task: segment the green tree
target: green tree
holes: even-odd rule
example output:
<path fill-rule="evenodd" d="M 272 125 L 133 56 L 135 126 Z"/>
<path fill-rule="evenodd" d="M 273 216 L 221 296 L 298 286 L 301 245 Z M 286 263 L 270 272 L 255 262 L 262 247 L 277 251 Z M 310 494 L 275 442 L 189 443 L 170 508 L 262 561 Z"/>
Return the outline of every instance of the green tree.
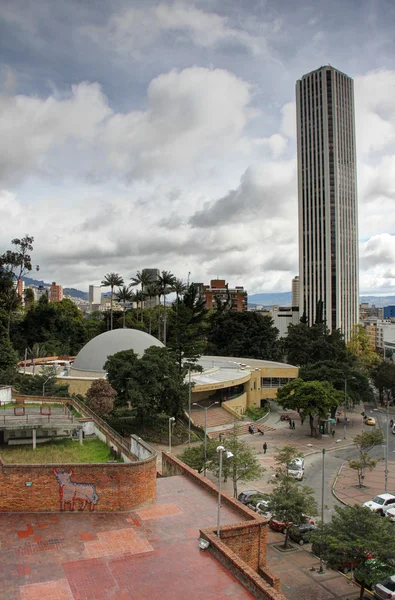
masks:
<path fill-rule="evenodd" d="M 242 440 L 239 440 L 235 435 L 226 440 L 226 449 L 232 453 L 233 457 L 223 461 L 223 465 L 222 472 L 225 480 L 229 477 L 232 479 L 234 496 L 236 499 L 238 495 L 238 483 L 250 481 L 260 478 L 265 470 L 261 465 L 256 455 L 248 444 Z M 219 474 L 219 453 L 215 450 L 207 453 L 210 464 L 210 468 L 217 477 Z M 220 444 L 216 443 L 215 448 Z"/>
<path fill-rule="evenodd" d="M 141 285 L 141 322 L 143 322 L 144 297 L 146 294 L 147 287 L 153 282 L 152 275 L 150 272 L 145 269 L 141 271 L 137 271 L 136 276 L 131 278 L 132 280 L 132 286 Z"/>
<path fill-rule="evenodd" d="M 358 570 L 361 575 L 365 575 L 365 580 L 361 580 L 360 599 L 363 599 L 368 572 L 366 565 L 373 555 L 376 560 L 383 565 L 383 570 L 388 575 L 393 575 L 395 567 L 395 540 L 392 523 L 388 520 L 382 518 L 376 513 L 365 507 L 355 505 L 340 508 L 336 507 L 331 523 L 320 525 L 319 530 L 312 535 L 315 542 L 320 548 L 320 555 L 327 564 L 335 567 L 339 564 L 339 560 L 352 564 L 358 564 Z"/>
<path fill-rule="evenodd" d="M 284 550 L 288 547 L 289 530 L 293 525 L 305 523 L 308 517 L 306 516 L 315 516 L 317 513 L 317 506 L 314 496 L 314 492 L 310 487 L 300 485 L 289 473 L 288 465 L 301 455 L 294 446 L 286 446 L 281 449 L 277 450 L 275 455 L 276 467 L 276 484 L 272 492 L 269 496 L 268 510 L 280 521 L 285 523 L 285 531 Z"/>
<path fill-rule="evenodd" d="M 132 350 L 118 352 L 108 358 L 104 367 L 107 372 L 108 380 L 117 393 L 117 406 L 126 406 L 130 404 L 140 424 L 145 424 L 153 421 L 158 414 L 163 413 L 170 416 L 180 417 L 182 413 L 188 397 L 188 385 L 184 383 L 183 376 L 179 373 L 177 364 L 169 351 L 165 348 L 159 348 L 154 346 L 147 349 L 142 357 L 138 358 Z"/>
<path fill-rule="evenodd" d="M 294 324 L 289 325 L 287 337 L 283 338 L 281 344 L 282 350 L 288 362 L 297 366 L 301 366 L 322 361 L 333 360 L 341 363 L 347 359 L 347 353 L 345 343 L 341 333 L 338 329 L 331 333 L 324 323 L 316 323 L 310 327 L 304 323 Z"/>
<path fill-rule="evenodd" d="M 15 385 L 15 386 L 21 394 L 38 396 L 55 397 L 67 397 L 69 396 L 67 384 L 58 384 L 56 368 L 52 366 L 42 367 L 40 374 L 34 375 L 20 375 Z"/>
<path fill-rule="evenodd" d="M 105 379 L 97 379 L 92 384 L 88 390 L 86 396 L 86 403 L 95 413 L 101 417 L 107 416 L 112 412 L 114 405 L 114 398 L 116 395 L 116 391 L 111 386 L 109 382 Z"/>
<path fill-rule="evenodd" d="M 164 299 L 163 305 L 164 309 L 163 336 L 163 342 L 166 347 L 167 333 L 167 324 L 166 301 L 166 297 L 172 290 L 172 288 L 176 280 L 175 276 L 169 271 L 163 270 L 159 277 L 158 284 L 162 295 Z"/>
<path fill-rule="evenodd" d="M 184 293 L 182 299 L 178 298 L 172 306 L 176 308 L 169 313 L 168 348 L 174 353 L 178 366 L 180 373 L 184 366 L 196 365 L 199 358 L 204 351 L 206 346 L 205 340 L 208 327 L 207 316 L 207 312 L 204 299 L 200 296 L 196 285 L 191 284 Z"/>
<path fill-rule="evenodd" d="M 273 326 L 273 320 L 267 316 L 263 316 L 256 312 L 238 312 L 226 311 L 224 312 L 212 312 L 210 316 L 210 329 L 208 333 L 208 353 L 221 356 L 228 356 L 274 360 L 279 357 L 277 340 L 278 336 L 278 329 Z"/>
<path fill-rule="evenodd" d="M 204 444 L 201 444 L 197 446 L 192 446 L 186 449 L 178 455 L 178 458 L 190 467 L 198 471 L 198 473 L 203 473 L 205 464 L 204 448 Z M 213 440 L 207 439 L 207 459 L 212 458 L 216 451 L 216 447 L 218 446 L 218 442 Z M 209 460 L 207 461 L 209 464 Z"/>
<path fill-rule="evenodd" d="M 0 308 L 3 308 L 7 314 L 7 329 L 8 337 L 10 334 L 11 318 L 12 314 L 21 303 L 21 299 L 14 284 L 23 278 L 26 274 L 32 270 L 31 252 L 33 251 L 33 247 L 34 237 L 26 235 L 22 239 L 16 238 L 11 241 L 14 249 L 7 251 L 0 256 Z M 38 265 L 35 269 L 39 270 Z"/>
<path fill-rule="evenodd" d="M 379 354 L 376 352 L 374 347 L 372 347 L 370 339 L 364 327 L 360 323 L 353 328 L 350 341 L 347 345 L 347 349 L 366 370 L 371 374 L 376 369 L 377 369 L 381 361 Z"/>
<path fill-rule="evenodd" d="M 149 333 L 151 336 L 152 332 L 152 317 L 154 310 L 154 309 L 151 305 L 151 301 L 153 298 L 157 298 L 159 294 L 159 291 L 158 286 L 156 282 L 153 282 L 146 286 L 144 292 L 145 296 L 149 299 L 149 324 Z"/>
<path fill-rule="evenodd" d="M 302 419 L 309 418 L 312 438 L 316 433 L 315 418 L 327 419 L 332 409 L 342 403 L 343 398 L 342 394 L 338 391 L 328 382 L 312 381 L 304 381 L 300 378 L 296 378 L 284 386 L 278 389 L 276 401 L 284 408 L 297 411 Z"/>
<path fill-rule="evenodd" d="M 373 376 L 373 380 L 374 384 L 379 391 L 380 401 L 383 402 L 385 393 L 393 399 L 395 398 L 395 363 L 382 362 L 374 373 Z"/>
<path fill-rule="evenodd" d="M 0 310 L 0 385 L 10 385 L 14 383 L 17 375 L 17 355 L 8 337 L 7 328 L 8 316 L 5 312 Z"/>
<path fill-rule="evenodd" d="M 35 300 L 34 293 L 32 289 L 33 288 L 26 288 L 24 291 L 24 298 L 25 308 L 28 309 L 34 304 Z"/>
<path fill-rule="evenodd" d="M 375 447 L 384 444 L 384 436 L 381 430 L 376 430 L 363 432 L 354 437 L 354 445 L 358 448 L 359 455 L 357 459 L 350 459 L 348 460 L 350 468 L 357 471 L 359 487 L 362 488 L 366 470 L 372 471 L 376 467 L 378 460 L 373 459 L 368 453 Z"/>
<path fill-rule="evenodd" d="M 126 326 L 125 322 L 126 314 L 126 304 L 131 302 L 133 298 L 133 294 L 130 288 L 130 286 L 124 286 L 118 290 L 115 295 L 115 300 L 118 302 L 123 304 L 123 328 L 127 327 Z"/>
<path fill-rule="evenodd" d="M 352 406 L 361 402 L 371 402 L 373 398 L 368 372 L 358 364 L 352 355 L 348 355 L 349 360 L 341 362 L 334 360 L 327 360 L 302 366 L 299 371 L 299 377 L 305 381 L 326 381 L 330 383 L 340 392 L 344 394 L 346 389 L 346 396 L 341 403 L 345 403 L 347 407 Z"/>
<path fill-rule="evenodd" d="M 122 286 L 124 283 L 124 281 L 120 274 L 114 273 L 107 273 L 101 283 L 101 287 L 110 287 L 111 291 L 110 306 L 110 316 L 111 314 L 110 328 L 112 331 L 113 327 L 113 300 L 114 288 Z"/>

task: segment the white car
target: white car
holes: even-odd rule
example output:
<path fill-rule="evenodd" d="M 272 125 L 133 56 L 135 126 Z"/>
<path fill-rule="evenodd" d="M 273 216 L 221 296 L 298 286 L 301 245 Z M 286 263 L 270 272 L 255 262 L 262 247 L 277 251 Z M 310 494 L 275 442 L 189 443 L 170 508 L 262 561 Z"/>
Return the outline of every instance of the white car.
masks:
<path fill-rule="evenodd" d="M 380 600 L 391 600 L 395 599 L 395 576 L 393 575 L 378 583 L 373 587 L 374 597 Z"/>
<path fill-rule="evenodd" d="M 390 521 L 395 522 L 395 507 L 393 508 L 389 508 L 386 513 L 386 517 L 389 518 Z"/>
<path fill-rule="evenodd" d="M 300 457 L 295 459 L 288 465 L 288 475 L 289 475 L 295 479 L 300 480 L 302 480 L 304 475 L 304 458 Z"/>
<path fill-rule="evenodd" d="M 384 515 L 387 513 L 388 509 L 395 507 L 395 496 L 391 494 L 385 493 L 379 495 L 375 497 L 370 501 L 364 502 L 363 506 L 368 508 L 372 511 Z"/>

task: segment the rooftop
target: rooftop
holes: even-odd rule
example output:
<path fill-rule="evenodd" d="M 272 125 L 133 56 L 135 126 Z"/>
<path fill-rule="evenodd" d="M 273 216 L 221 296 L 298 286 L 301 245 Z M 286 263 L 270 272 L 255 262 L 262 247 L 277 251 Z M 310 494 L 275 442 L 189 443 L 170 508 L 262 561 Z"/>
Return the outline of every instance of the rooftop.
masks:
<path fill-rule="evenodd" d="M 2 593 L 7 600 L 38 600 L 42 598 L 105 600 L 112 597 L 121 600 L 133 598 L 156 600 L 212 599 L 231 600 L 249 600 L 255 597 L 210 553 L 200 551 L 198 547 L 199 528 L 211 527 L 216 525 L 216 498 L 184 476 L 157 479 L 157 505 L 127 513 L 107 514 L 94 513 L 14 514 L 2 515 L 2 527 L 0 531 Z M 221 523 L 226 524 L 243 521 L 243 517 L 224 504 L 221 509 Z"/>

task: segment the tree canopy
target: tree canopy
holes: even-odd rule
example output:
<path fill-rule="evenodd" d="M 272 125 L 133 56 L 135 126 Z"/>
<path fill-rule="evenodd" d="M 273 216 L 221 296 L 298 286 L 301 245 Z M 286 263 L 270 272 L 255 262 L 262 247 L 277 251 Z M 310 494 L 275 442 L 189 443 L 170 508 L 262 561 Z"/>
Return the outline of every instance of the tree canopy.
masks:
<path fill-rule="evenodd" d="M 104 368 L 107 372 L 108 380 L 117 393 L 116 406 L 131 406 L 141 424 L 151 422 L 159 413 L 164 413 L 170 416 L 180 417 L 188 397 L 188 385 L 183 382 L 183 375 L 178 371 L 178 366 L 169 349 L 152 346 L 145 351 L 144 355 L 140 358 L 131 350 L 119 352 L 107 358 Z"/>
<path fill-rule="evenodd" d="M 228 356 L 274 360 L 279 358 L 279 352 L 277 340 L 278 336 L 278 329 L 274 327 L 271 317 L 254 312 L 234 312 L 229 311 L 212 311 L 210 318 L 210 329 L 208 333 L 208 353 L 220 356 Z"/>
<path fill-rule="evenodd" d="M 300 378 L 296 378 L 284 386 L 278 389 L 277 394 L 276 401 L 284 408 L 297 411 L 302 418 L 309 418 L 310 421 L 311 435 L 314 436 L 316 432 L 315 417 L 319 417 L 326 420 L 332 409 L 342 403 L 343 399 L 341 392 L 337 391 L 331 384 L 326 381 L 322 382 L 318 381 L 304 381 Z"/>
<path fill-rule="evenodd" d="M 347 355 L 346 347 L 341 332 L 337 330 L 331 333 L 324 323 L 316 323 L 309 327 L 306 323 L 300 323 L 296 325 L 291 324 L 288 328 L 288 335 L 281 340 L 281 346 L 286 358 L 288 362 L 297 366 L 301 366 L 322 361 L 331 361 L 342 362 L 346 360 Z"/>
<path fill-rule="evenodd" d="M 388 519 L 384 519 L 374 512 L 365 507 L 355 505 L 340 508 L 336 506 L 331 523 L 320 525 L 319 530 L 313 534 L 314 541 L 320 548 L 320 555 L 327 564 L 335 567 L 342 563 L 359 564 L 358 572 L 367 578 L 368 572 L 367 563 L 373 556 L 383 567 L 384 575 L 393 575 L 395 567 L 395 538 L 393 532 L 393 525 Z M 361 585 L 360 598 L 364 598 L 365 578 Z"/>

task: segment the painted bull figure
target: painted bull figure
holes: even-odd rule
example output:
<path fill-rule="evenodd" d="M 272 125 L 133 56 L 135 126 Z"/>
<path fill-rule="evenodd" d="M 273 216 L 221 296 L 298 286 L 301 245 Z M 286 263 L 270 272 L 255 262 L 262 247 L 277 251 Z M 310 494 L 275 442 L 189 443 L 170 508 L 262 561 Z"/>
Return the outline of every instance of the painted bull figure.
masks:
<path fill-rule="evenodd" d="M 98 501 L 98 496 L 95 489 L 95 487 L 91 484 L 71 482 L 71 477 L 73 473 L 72 469 L 68 472 L 64 471 L 58 471 L 54 468 L 53 471 L 59 483 L 60 503 L 62 512 L 63 510 L 64 512 L 66 503 L 70 503 L 70 511 L 74 510 L 75 501 L 81 502 L 79 510 L 83 511 L 88 503 L 91 511 L 93 510 Z"/>

